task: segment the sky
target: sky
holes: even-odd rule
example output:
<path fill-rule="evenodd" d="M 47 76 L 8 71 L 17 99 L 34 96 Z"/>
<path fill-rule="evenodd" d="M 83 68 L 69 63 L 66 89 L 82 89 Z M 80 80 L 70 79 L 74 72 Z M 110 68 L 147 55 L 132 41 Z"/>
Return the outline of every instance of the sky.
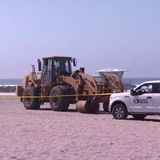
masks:
<path fill-rule="evenodd" d="M 22 77 L 31 71 L 31 65 L 33 64 L 37 66 L 37 59 L 48 56 L 70 56 L 76 58 L 78 63 L 78 67 L 85 67 L 86 73 L 96 75 L 97 70 L 105 68 L 114 68 L 126 70 L 125 77 L 160 77 L 160 4 L 160 0 L 0 0 L 0 78 L 20 78 Z"/>

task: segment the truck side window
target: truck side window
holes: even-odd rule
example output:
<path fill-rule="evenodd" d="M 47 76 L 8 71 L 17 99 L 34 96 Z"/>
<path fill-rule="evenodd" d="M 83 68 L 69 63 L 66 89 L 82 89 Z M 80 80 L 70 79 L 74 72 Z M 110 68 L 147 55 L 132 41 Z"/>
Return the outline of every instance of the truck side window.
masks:
<path fill-rule="evenodd" d="M 156 83 L 155 85 L 154 83 L 153 89 L 153 93 L 160 93 L 160 83 Z"/>
<path fill-rule="evenodd" d="M 137 89 L 140 90 L 142 90 L 146 93 L 152 93 L 153 92 L 153 88 L 152 84 L 145 84 L 141 86 Z"/>

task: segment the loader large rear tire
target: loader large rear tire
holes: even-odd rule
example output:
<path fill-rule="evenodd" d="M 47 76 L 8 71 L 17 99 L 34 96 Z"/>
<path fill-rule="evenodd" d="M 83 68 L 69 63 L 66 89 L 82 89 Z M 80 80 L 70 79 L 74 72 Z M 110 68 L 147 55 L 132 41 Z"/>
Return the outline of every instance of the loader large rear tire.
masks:
<path fill-rule="evenodd" d="M 27 109 L 31 109 L 36 110 L 40 108 L 40 103 L 38 98 L 32 98 L 32 96 L 38 96 L 39 94 L 38 89 L 32 86 L 27 86 L 24 90 L 23 96 L 28 96 L 28 98 L 23 98 L 22 100 L 25 108 Z"/>
<path fill-rule="evenodd" d="M 50 95 L 49 102 L 51 106 L 52 110 L 57 111 L 67 111 L 69 106 L 69 103 L 68 98 L 70 97 L 66 97 L 64 96 L 63 98 L 63 94 L 64 95 L 70 94 L 68 92 L 68 88 L 65 86 L 59 85 L 61 86 L 56 86 L 51 89 Z"/>

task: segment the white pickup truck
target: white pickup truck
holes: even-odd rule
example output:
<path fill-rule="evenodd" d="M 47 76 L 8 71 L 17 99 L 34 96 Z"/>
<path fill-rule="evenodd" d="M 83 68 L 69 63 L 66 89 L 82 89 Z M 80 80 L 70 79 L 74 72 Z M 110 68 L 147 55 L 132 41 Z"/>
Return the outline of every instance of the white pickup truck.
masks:
<path fill-rule="evenodd" d="M 115 93 L 110 96 L 109 111 L 113 116 L 116 119 L 126 119 L 128 115 L 132 115 L 135 119 L 143 119 L 148 115 L 160 114 L 160 80 L 158 81 L 148 81 L 141 84 L 129 92 Z"/>

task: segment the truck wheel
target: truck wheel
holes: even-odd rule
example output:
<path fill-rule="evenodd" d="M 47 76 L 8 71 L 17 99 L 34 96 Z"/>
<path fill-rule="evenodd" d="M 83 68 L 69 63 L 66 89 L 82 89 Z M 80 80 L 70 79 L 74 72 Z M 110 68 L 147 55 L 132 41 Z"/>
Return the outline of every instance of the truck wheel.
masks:
<path fill-rule="evenodd" d="M 23 103 L 25 108 L 28 109 L 35 109 L 35 110 L 40 108 L 40 103 L 38 98 L 30 98 L 33 96 L 38 96 L 39 94 L 38 89 L 34 88 L 36 87 L 31 86 L 27 86 L 24 90 L 23 96 L 29 96 L 29 98 L 22 98 Z"/>
<path fill-rule="evenodd" d="M 68 92 L 68 88 L 65 86 L 56 86 L 52 88 L 50 94 L 50 96 L 54 96 L 49 98 L 49 102 L 51 106 L 52 110 L 57 111 L 67 111 L 69 106 L 68 97 L 63 97 L 63 95 L 68 94 L 70 94 L 66 92 Z M 53 97 L 56 96 L 58 97 Z"/>
<path fill-rule="evenodd" d="M 117 104 L 115 105 L 114 106 L 112 112 L 113 117 L 116 119 L 126 119 L 128 115 L 128 112 L 125 106 L 126 105 L 121 104 Z"/>
<path fill-rule="evenodd" d="M 133 118 L 137 120 L 143 120 L 146 116 L 147 115 L 139 114 L 132 114 Z"/>

